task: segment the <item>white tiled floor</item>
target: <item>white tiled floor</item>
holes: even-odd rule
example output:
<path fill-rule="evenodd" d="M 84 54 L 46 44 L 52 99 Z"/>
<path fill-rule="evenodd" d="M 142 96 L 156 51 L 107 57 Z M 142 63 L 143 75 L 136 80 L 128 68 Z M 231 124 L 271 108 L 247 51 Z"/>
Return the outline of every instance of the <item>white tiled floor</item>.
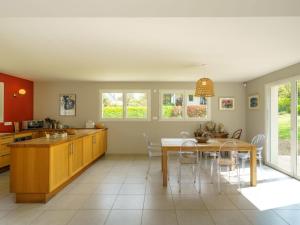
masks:
<path fill-rule="evenodd" d="M 218 194 L 216 185 L 210 182 L 209 170 L 204 166 L 211 162 L 203 162 L 201 173 L 201 195 L 197 191 L 198 184 L 194 185 L 189 167 L 183 170 L 183 179 L 182 192 L 179 193 L 176 175 L 176 165 L 173 159 L 170 164 L 169 187 L 162 187 L 162 181 L 160 163 L 159 159 L 153 162 L 149 179 L 145 179 L 147 168 L 147 158 L 143 156 L 105 156 L 97 162 L 46 204 L 14 204 L 14 195 L 9 193 L 9 172 L 0 174 L 0 225 L 99 225 L 103 224 L 108 225 L 245 225 L 253 224 L 258 225 L 282 225 L 287 224 L 300 225 L 300 182 L 267 167 L 258 170 L 258 187 L 249 187 L 249 169 L 242 170 L 242 188 L 240 192 L 235 184 L 236 180 L 233 176 L 229 183 L 225 172 L 222 181 L 222 194 Z"/>

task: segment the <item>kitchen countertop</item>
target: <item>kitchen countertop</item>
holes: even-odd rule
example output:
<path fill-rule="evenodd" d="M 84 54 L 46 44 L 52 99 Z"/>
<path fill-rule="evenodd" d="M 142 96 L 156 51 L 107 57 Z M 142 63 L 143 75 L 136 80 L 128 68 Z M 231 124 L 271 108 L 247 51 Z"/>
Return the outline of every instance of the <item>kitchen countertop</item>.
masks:
<path fill-rule="evenodd" d="M 103 128 L 105 129 L 75 129 L 76 133 L 77 134 L 72 135 L 68 135 L 67 137 L 48 138 L 44 137 L 28 140 L 19 142 L 11 143 L 10 146 L 13 147 L 48 147 L 60 144 L 67 142 L 86 136 L 99 132 L 100 130 L 104 130 L 108 128 Z"/>
<path fill-rule="evenodd" d="M 0 138 L 3 137 L 14 135 L 16 133 L 0 133 Z"/>

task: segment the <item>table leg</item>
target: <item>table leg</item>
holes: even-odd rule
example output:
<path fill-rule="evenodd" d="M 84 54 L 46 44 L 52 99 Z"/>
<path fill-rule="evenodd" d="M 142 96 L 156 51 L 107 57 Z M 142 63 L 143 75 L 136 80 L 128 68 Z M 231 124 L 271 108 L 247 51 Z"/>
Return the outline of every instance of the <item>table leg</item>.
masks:
<path fill-rule="evenodd" d="M 250 155 L 250 186 L 256 186 L 257 180 L 257 167 L 256 163 L 257 165 L 256 152 L 256 148 L 255 146 L 251 148 Z"/>
<path fill-rule="evenodd" d="M 162 148 L 162 162 L 163 178 L 163 186 L 167 186 L 168 178 L 168 164 L 167 166 L 168 162 L 168 154 L 167 150 L 163 150 Z"/>
<path fill-rule="evenodd" d="M 163 157 L 161 157 L 161 172 L 163 172 Z M 161 156 L 163 156 L 163 151 L 161 146 Z"/>

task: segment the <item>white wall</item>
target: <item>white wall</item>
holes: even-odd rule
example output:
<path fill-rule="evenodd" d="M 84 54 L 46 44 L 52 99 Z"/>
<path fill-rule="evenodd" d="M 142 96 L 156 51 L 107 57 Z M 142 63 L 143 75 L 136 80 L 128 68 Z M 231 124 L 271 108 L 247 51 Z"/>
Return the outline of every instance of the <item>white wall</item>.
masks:
<path fill-rule="evenodd" d="M 153 93 L 153 89 L 189 89 L 193 90 L 195 87 L 195 83 L 189 82 L 185 83 L 181 82 L 36 82 L 34 86 L 34 119 L 43 119 L 46 117 L 51 117 L 74 127 L 83 127 L 87 120 L 99 121 L 99 90 L 104 89 L 151 89 L 152 116 L 159 116 L 159 93 Z M 104 122 L 109 129 L 109 141 L 108 145 L 109 153 L 146 153 L 144 142 L 142 138 L 141 133 L 145 131 L 157 142 L 162 137 L 177 137 L 180 131 L 185 130 L 191 133 L 198 128 L 200 122 L 161 122 L 152 120 L 145 122 L 130 122 L 126 121 L 118 122 Z M 216 122 L 222 122 L 227 130 L 231 132 L 237 129 L 241 128 L 245 131 L 245 88 L 239 83 L 215 83 L 215 92 L 216 96 L 212 98 L 212 120 Z M 65 117 L 59 116 L 59 94 L 76 93 L 77 97 L 77 113 L 76 117 Z M 223 96 L 236 98 L 236 109 L 233 111 L 220 111 L 218 108 L 218 98 Z M 246 137 L 244 131 L 243 137 Z"/>

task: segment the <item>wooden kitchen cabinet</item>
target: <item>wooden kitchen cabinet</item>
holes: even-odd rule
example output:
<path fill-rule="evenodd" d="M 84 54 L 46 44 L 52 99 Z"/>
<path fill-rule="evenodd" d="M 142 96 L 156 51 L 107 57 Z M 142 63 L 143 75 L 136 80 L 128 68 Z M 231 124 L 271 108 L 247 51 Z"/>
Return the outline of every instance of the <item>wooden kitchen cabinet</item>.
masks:
<path fill-rule="evenodd" d="M 81 139 L 74 140 L 74 141 L 70 143 L 70 149 L 69 160 L 69 164 L 70 174 L 71 176 L 78 172 L 83 166 L 83 138 L 79 138 Z"/>
<path fill-rule="evenodd" d="M 102 131 L 103 133 L 102 144 L 103 142 L 103 150 L 105 154 L 107 151 L 107 146 L 108 138 L 108 134 L 107 129 L 106 129 Z"/>
<path fill-rule="evenodd" d="M 77 173 L 83 166 L 83 139 L 78 139 L 67 143 L 52 147 L 50 151 L 51 153 L 51 163 L 50 167 L 52 168 L 50 177 L 51 183 L 50 181 L 51 186 L 50 190 L 54 190 L 58 186 L 63 183 L 71 176 Z"/>
<path fill-rule="evenodd" d="M 0 137 L 0 168 L 7 166 L 10 164 L 10 147 L 7 145 L 13 142 L 13 137 L 11 136 Z"/>
<path fill-rule="evenodd" d="M 11 144 L 11 154 L 12 158 L 11 165 L 11 192 L 16 193 L 16 202 L 20 203 L 33 202 L 46 202 L 59 191 L 102 155 L 105 153 L 106 140 L 103 140 L 107 137 L 103 129 L 96 130 L 86 130 L 78 130 L 76 134 L 66 138 L 50 139 L 43 138 L 37 139 L 33 139 L 29 141 Z"/>
<path fill-rule="evenodd" d="M 107 149 L 107 130 L 101 130 L 103 131 L 99 132 L 100 146 L 100 154 L 102 155 L 106 153 Z"/>
<path fill-rule="evenodd" d="M 93 159 L 95 159 L 101 155 L 101 151 L 100 144 L 101 146 L 101 141 L 99 133 L 98 133 L 94 135 L 93 136 Z"/>
<path fill-rule="evenodd" d="M 83 138 L 83 164 L 86 165 L 93 160 L 93 137 L 94 136 L 90 135 Z"/>
<path fill-rule="evenodd" d="M 5 167 L 9 165 L 10 165 L 10 154 L 6 154 L 8 155 L 4 155 L 0 156 L 0 168 Z"/>
<path fill-rule="evenodd" d="M 107 131 L 105 130 L 100 130 L 93 138 L 93 157 L 96 158 L 106 153 L 107 147 Z"/>
<path fill-rule="evenodd" d="M 71 143 L 64 143 L 59 145 L 51 147 L 50 152 L 50 191 L 53 190 L 66 181 L 69 177 L 69 161 L 71 150 Z M 47 174 L 44 175 L 47 176 Z"/>

